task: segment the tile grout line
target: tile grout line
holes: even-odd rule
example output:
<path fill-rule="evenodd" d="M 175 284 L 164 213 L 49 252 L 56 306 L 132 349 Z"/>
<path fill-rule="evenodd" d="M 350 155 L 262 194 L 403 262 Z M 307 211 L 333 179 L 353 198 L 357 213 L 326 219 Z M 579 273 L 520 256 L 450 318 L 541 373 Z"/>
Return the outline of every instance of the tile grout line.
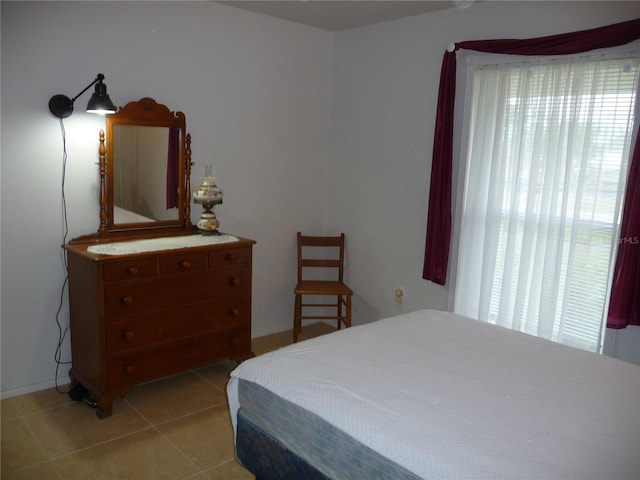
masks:
<path fill-rule="evenodd" d="M 188 455 L 173 442 L 158 428 L 159 423 L 158 425 L 153 425 L 154 430 L 160 434 L 176 451 L 180 453 L 180 454 L 187 462 L 195 467 L 196 471 L 194 474 L 191 474 L 183 478 L 189 478 L 201 474 L 207 476 L 204 470 L 199 467 Z"/>
<path fill-rule="evenodd" d="M 174 422 L 219 406 L 227 402 L 219 402 L 184 414 L 170 419 L 159 422 L 153 422 L 148 418 L 125 397 L 124 400 L 138 413 L 146 420 L 150 423 L 152 428 L 158 433 L 192 465 L 196 468 L 197 472 L 184 478 L 184 480 L 202 474 L 208 477 L 205 470 L 201 468 L 177 445 L 166 435 L 158 427 Z M 212 468 L 218 465 L 213 465 L 208 468 Z"/>
<path fill-rule="evenodd" d="M 199 373 L 199 370 L 201 370 L 204 368 L 201 368 L 197 370 L 192 370 L 193 373 L 206 382 L 214 387 L 227 397 L 226 396 L 226 388 L 224 389 L 214 383 L 207 378 L 203 375 Z"/>
<path fill-rule="evenodd" d="M 37 414 L 46 412 L 54 410 L 77 402 L 73 400 L 69 399 L 68 401 L 55 405 L 40 408 L 36 410 L 28 412 L 21 412 L 16 415 L 6 419 L 2 418 L 1 422 L 9 421 L 31 416 Z M 20 395 L 16 397 L 12 397 L 8 399 L 2 399 L 1 402 L 3 403 L 10 400 L 24 396 L 33 395 L 46 390 L 42 390 L 40 391 L 32 392 L 28 394 Z M 63 395 L 68 397 L 67 392 L 55 392 L 59 395 Z M 51 389 L 55 390 L 55 387 L 51 387 Z M 1 405 L 0 410 L 1 412 Z"/>
<path fill-rule="evenodd" d="M 174 449 L 176 449 L 185 460 L 195 467 L 196 473 L 190 475 L 184 478 L 189 478 L 201 474 L 207 476 L 204 470 L 197 465 L 188 455 L 173 442 L 160 430 L 155 425 L 154 428 Z"/>
<path fill-rule="evenodd" d="M 90 449 L 107 444 L 114 441 L 118 440 L 153 429 L 156 427 L 152 424 L 150 424 L 143 428 L 129 432 L 118 435 L 91 445 L 67 452 L 63 454 L 51 457 L 51 460 L 56 462 L 66 457 L 79 453 L 84 452 Z"/>
<path fill-rule="evenodd" d="M 19 419 L 25 426 L 31 436 L 35 441 L 36 444 L 45 458 L 49 461 L 52 460 L 52 456 L 49 455 L 47 450 L 32 428 L 30 423 L 27 421 L 26 416 Z"/>
<path fill-rule="evenodd" d="M 90 445 L 57 455 L 53 454 L 49 455 L 46 449 L 36 434 L 32 429 L 30 423 L 25 419 L 24 421 L 30 433 L 34 438 L 38 445 L 43 450 L 45 458 L 52 463 L 56 462 L 61 459 L 74 454 L 88 450 L 97 446 L 103 445 L 112 441 L 124 438 L 131 435 L 146 431 L 154 427 L 153 423 L 143 415 L 129 403 L 147 424 L 146 426 L 135 430 L 112 437 Z M 75 403 L 80 404 L 80 402 L 75 401 L 61 405 L 25 415 L 23 417 L 31 417 L 42 414 L 43 412 L 52 411 L 56 409 L 60 409 L 66 407 Z"/>

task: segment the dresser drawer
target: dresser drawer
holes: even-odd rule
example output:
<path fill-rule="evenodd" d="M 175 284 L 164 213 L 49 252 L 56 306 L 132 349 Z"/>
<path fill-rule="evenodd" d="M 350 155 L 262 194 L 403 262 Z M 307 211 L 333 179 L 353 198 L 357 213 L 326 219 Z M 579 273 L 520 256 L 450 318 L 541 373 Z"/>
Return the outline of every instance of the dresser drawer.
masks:
<path fill-rule="evenodd" d="M 195 253 L 185 252 L 180 254 L 164 256 L 160 258 L 160 275 L 166 275 L 178 273 L 185 273 L 189 272 L 202 271 L 207 269 L 207 253 L 205 252 Z"/>
<path fill-rule="evenodd" d="M 239 265 L 249 265 L 251 262 L 251 248 L 230 248 L 228 249 L 217 250 L 209 253 L 209 264 L 211 268 Z"/>
<path fill-rule="evenodd" d="M 178 306 L 183 308 L 191 304 L 221 299 L 246 294 L 250 291 L 251 281 L 250 267 L 236 267 L 212 271 L 208 271 L 182 276 L 176 275 L 135 282 L 110 285 L 105 286 L 104 302 L 107 321 L 124 316 L 155 312 Z"/>
<path fill-rule="evenodd" d="M 135 280 L 157 276 L 158 272 L 158 262 L 156 257 L 149 258 L 133 259 L 109 263 L 105 264 L 103 272 L 105 283 L 111 283 Z"/>
<path fill-rule="evenodd" d="M 224 358 L 234 357 L 250 350 L 250 327 L 211 334 L 191 337 L 168 343 L 110 356 L 108 360 L 108 375 L 109 381 L 113 386 L 124 385 L 131 385 L 199 366 Z"/>
<path fill-rule="evenodd" d="M 251 320 L 250 313 L 251 306 L 249 297 L 243 296 L 217 301 L 191 305 L 177 309 L 170 309 L 150 314 L 142 315 L 110 322 L 107 325 L 107 352 L 110 354 L 158 344 L 198 334 L 214 332 L 220 332 L 250 325 Z"/>

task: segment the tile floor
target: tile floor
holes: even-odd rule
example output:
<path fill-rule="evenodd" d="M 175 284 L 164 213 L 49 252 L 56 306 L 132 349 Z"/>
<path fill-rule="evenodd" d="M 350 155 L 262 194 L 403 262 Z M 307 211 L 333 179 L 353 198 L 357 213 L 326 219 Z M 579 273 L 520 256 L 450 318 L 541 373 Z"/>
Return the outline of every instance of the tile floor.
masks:
<path fill-rule="evenodd" d="M 1 401 L 0 476 L 3 480 L 41 479 L 72 480 L 78 479 L 113 480 L 231 480 L 254 479 L 252 475 L 234 460 L 233 436 L 225 390 L 229 373 L 236 364 L 232 362 L 222 362 L 133 388 L 125 398 L 114 401 L 112 416 L 99 421 L 92 409 L 80 402 L 73 402 L 66 393 L 58 393 L 54 388 L 7 399 Z M 292 343 L 291 330 L 251 340 L 253 351 L 258 355 Z M 301 339 L 310 338 L 334 330 L 330 325 L 318 323 L 303 327 Z"/>

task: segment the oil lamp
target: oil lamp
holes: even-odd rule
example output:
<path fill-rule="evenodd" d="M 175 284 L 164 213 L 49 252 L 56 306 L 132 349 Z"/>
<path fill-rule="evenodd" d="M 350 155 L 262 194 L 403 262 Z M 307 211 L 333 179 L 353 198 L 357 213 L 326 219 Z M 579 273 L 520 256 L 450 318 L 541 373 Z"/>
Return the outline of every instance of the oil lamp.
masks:
<path fill-rule="evenodd" d="M 203 210 L 197 223 L 197 228 L 203 235 L 220 234 L 218 230 L 220 224 L 214 211 L 216 205 L 223 203 L 223 190 L 216 185 L 216 177 L 212 175 L 212 169 L 211 165 L 205 165 L 205 176 L 201 177 L 201 184 L 193 191 L 194 203 L 203 205 Z"/>

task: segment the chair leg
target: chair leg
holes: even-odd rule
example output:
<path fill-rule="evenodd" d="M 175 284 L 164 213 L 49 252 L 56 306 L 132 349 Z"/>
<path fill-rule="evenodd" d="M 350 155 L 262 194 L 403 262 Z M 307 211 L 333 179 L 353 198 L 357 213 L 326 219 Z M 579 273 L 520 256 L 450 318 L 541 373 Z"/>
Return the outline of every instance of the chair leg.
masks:
<path fill-rule="evenodd" d="M 346 326 L 347 328 L 351 327 L 351 305 L 352 307 L 351 300 L 352 300 L 351 295 L 347 295 L 346 298 Z"/>
<path fill-rule="evenodd" d="M 297 294 L 295 295 L 294 316 L 293 341 L 296 343 L 298 338 L 298 335 L 301 330 L 301 295 Z"/>
<path fill-rule="evenodd" d="M 337 329 L 339 330 L 341 329 L 342 319 L 342 309 L 343 299 L 342 295 L 338 295 L 337 298 Z"/>

